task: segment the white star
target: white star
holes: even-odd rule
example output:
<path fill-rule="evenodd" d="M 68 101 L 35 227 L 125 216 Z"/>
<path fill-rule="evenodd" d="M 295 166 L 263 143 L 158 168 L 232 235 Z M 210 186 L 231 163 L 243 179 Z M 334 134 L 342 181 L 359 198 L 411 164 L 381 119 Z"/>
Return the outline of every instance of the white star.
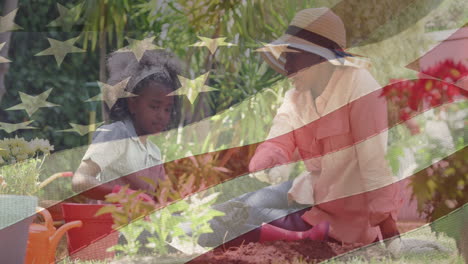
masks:
<path fill-rule="evenodd" d="M 209 50 L 211 54 L 214 54 L 218 48 L 218 47 L 223 46 L 236 46 L 236 44 L 225 42 L 226 37 L 214 38 L 210 38 L 198 36 L 198 37 L 201 41 L 194 44 L 188 46 L 190 46 L 201 47 L 206 46 Z"/>
<path fill-rule="evenodd" d="M 204 85 L 209 75 L 209 71 L 193 80 L 185 78 L 185 77 L 179 75 L 178 77 L 182 87 L 173 92 L 169 94 L 169 96 L 178 95 L 185 95 L 191 103 L 192 104 L 193 104 L 198 96 L 199 93 L 204 92 L 216 91 L 217 89 Z"/>
<path fill-rule="evenodd" d="M 16 124 L 0 122 L 0 129 L 4 130 L 8 133 L 11 133 L 18 130 L 25 129 L 37 129 L 37 128 L 29 126 L 30 122 L 31 123 L 35 121 L 25 121 L 27 122 L 17 123 Z"/>
<path fill-rule="evenodd" d="M 137 40 L 129 38 L 126 38 L 130 45 L 121 49 L 117 50 L 117 52 L 133 52 L 137 60 L 140 61 L 146 50 L 164 49 L 152 43 L 154 41 L 155 37 L 150 37 L 142 40 Z"/>
<path fill-rule="evenodd" d="M 57 2 L 57 6 L 59 13 L 59 17 L 47 25 L 49 27 L 62 27 L 66 32 L 70 31 L 72 27 L 76 22 L 78 20 L 82 10 L 83 4 L 83 3 L 77 5 L 69 9 L 62 5 L 58 3 Z"/>
<path fill-rule="evenodd" d="M 50 107 L 59 106 L 59 105 L 48 102 L 46 100 L 49 96 L 52 90 L 53 89 L 50 89 L 36 96 L 32 96 L 24 93 L 23 92 L 19 92 L 22 103 L 14 106 L 7 109 L 5 109 L 9 111 L 12 110 L 25 110 L 28 114 L 30 116 L 36 112 L 39 108 L 44 107 Z"/>
<path fill-rule="evenodd" d="M 272 54 L 277 60 L 280 58 L 282 53 L 287 52 L 299 52 L 299 51 L 292 49 L 290 49 L 288 44 L 270 44 L 262 43 L 263 45 L 263 47 L 255 50 L 257 52 L 268 52 Z"/>
<path fill-rule="evenodd" d="M 113 86 L 105 83 L 99 82 L 98 83 L 101 89 L 101 93 L 87 100 L 86 101 L 86 102 L 97 101 L 105 101 L 110 110 L 111 109 L 117 101 L 117 99 L 138 96 L 134 94 L 126 91 L 125 90 L 127 84 L 131 77 L 129 77 L 124 80 L 114 85 Z"/>
<path fill-rule="evenodd" d="M 0 63 L 4 63 L 11 62 L 11 61 L 4 57 L 0 56 Z M 0 44 L 0 50 L 2 50 L 4 46 L 6 43 L 7 42 L 4 42 Z"/>
<path fill-rule="evenodd" d="M 57 63 L 59 67 L 63 61 L 65 57 L 68 53 L 81 53 L 86 51 L 82 49 L 74 46 L 73 46 L 76 41 L 77 41 L 79 37 L 78 37 L 63 41 L 59 41 L 54 39 L 48 38 L 48 40 L 50 44 L 50 48 L 47 49 L 35 55 L 36 56 L 41 56 L 52 55 L 56 58 Z"/>
<path fill-rule="evenodd" d="M 18 10 L 18 9 L 19 8 L 15 9 L 5 16 L 0 16 L 0 33 L 19 29 L 23 29 L 21 27 L 14 23 L 14 19 Z"/>
<path fill-rule="evenodd" d="M 73 123 L 69 123 L 72 128 L 63 130 L 56 131 L 59 132 L 75 132 L 82 136 L 89 134 L 91 132 L 96 131 L 96 127 L 100 126 L 104 122 L 100 122 L 98 123 L 87 125 L 82 125 Z M 101 129 L 99 129 L 103 131 L 105 130 Z"/>

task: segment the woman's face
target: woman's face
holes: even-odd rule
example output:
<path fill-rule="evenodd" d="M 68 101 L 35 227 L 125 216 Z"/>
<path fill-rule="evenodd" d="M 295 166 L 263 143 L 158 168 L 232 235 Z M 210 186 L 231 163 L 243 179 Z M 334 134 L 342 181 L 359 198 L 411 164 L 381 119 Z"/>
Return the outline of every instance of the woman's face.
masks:
<path fill-rule="evenodd" d="M 171 115 L 174 105 L 174 96 L 166 96 L 173 91 L 166 86 L 160 84 L 156 82 L 151 82 L 142 89 L 138 96 L 128 98 L 128 107 L 131 114 L 134 126 L 138 136 L 158 133 L 164 130 L 170 122 Z"/>
<path fill-rule="evenodd" d="M 291 79 L 292 82 L 296 89 L 300 90 L 307 89 L 312 86 L 314 82 L 317 82 L 318 78 L 321 78 L 321 70 L 320 70 L 327 60 L 320 56 L 315 54 L 295 49 L 299 52 L 288 52 L 286 55 L 286 62 L 284 66 L 287 73 L 287 77 Z"/>

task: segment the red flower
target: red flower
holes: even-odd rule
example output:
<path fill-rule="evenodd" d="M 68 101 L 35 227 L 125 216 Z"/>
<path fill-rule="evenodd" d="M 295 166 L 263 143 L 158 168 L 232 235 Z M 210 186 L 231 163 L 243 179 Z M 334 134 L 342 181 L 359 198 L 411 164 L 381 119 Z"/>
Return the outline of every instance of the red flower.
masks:
<path fill-rule="evenodd" d="M 460 92 L 460 88 L 454 85 L 448 85 L 447 90 L 447 95 L 450 100 L 451 100 L 455 97 L 461 94 Z"/>
<path fill-rule="evenodd" d="M 452 84 L 464 78 L 468 77 L 468 68 L 461 62 L 456 63 L 452 60 L 447 59 L 432 66 L 420 72 L 417 80 L 391 79 L 388 85 L 383 88 L 382 96 L 386 96 L 389 101 L 400 107 L 399 115 L 401 120 L 405 121 L 409 119 L 412 111 L 417 111 L 421 104 L 434 106 L 438 106 L 445 100 L 453 101 L 451 100 L 461 93 L 460 88 Z"/>
<path fill-rule="evenodd" d="M 448 59 L 435 65 L 424 70 L 419 74 L 419 78 L 423 78 L 424 75 L 428 75 L 439 79 L 444 81 L 453 83 L 466 76 L 468 76 L 468 68 L 461 62 L 456 63 L 452 60 Z"/>
<path fill-rule="evenodd" d="M 425 82 L 426 80 L 424 79 L 414 80 L 413 85 L 412 92 L 410 96 L 408 101 L 408 105 L 412 110 L 417 111 L 424 97 L 425 91 L 424 87 L 426 86 Z"/>

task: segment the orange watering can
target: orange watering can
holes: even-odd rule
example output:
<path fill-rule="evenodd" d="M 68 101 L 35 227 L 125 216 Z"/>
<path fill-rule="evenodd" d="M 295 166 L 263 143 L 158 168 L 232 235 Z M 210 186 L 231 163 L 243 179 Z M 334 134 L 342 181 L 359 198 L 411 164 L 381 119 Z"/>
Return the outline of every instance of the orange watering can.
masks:
<path fill-rule="evenodd" d="M 60 239 L 65 233 L 67 231 L 72 228 L 81 227 L 83 222 L 79 221 L 74 221 L 61 226 L 58 230 L 54 227 L 52 218 L 49 212 L 45 209 L 41 208 L 37 208 L 37 212 L 43 216 L 45 223 L 43 224 L 38 224 L 34 223 L 30 225 L 29 230 L 29 238 L 28 238 L 26 255 L 25 264 L 46 264 L 55 263 L 55 256 L 56 248 Z"/>

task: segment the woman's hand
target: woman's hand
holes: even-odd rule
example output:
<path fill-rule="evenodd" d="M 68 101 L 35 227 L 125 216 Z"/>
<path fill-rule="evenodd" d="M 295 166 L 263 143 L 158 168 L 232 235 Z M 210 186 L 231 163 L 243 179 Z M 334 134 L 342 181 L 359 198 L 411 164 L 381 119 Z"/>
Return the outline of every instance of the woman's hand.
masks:
<path fill-rule="evenodd" d="M 249 164 L 249 172 L 256 172 L 271 168 L 277 165 L 281 165 L 285 164 L 289 162 L 288 158 L 286 158 L 280 149 L 276 148 L 270 148 L 266 147 L 256 152 L 256 153 L 251 160 Z"/>

